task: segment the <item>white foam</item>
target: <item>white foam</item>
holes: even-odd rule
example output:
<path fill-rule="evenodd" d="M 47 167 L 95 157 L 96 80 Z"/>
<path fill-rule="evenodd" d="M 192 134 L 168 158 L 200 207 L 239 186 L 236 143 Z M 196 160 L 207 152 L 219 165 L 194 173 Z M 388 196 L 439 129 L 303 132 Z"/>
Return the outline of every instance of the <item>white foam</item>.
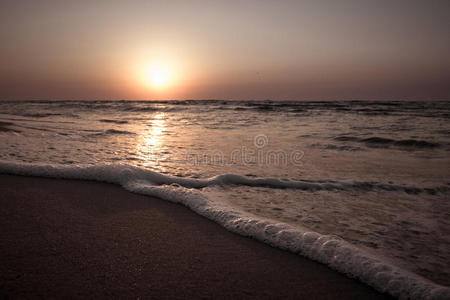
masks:
<path fill-rule="evenodd" d="M 336 184 L 346 187 L 345 182 L 321 182 L 286 181 L 273 178 L 251 178 L 229 174 L 206 179 L 198 179 L 171 177 L 147 170 L 125 165 L 75 166 L 29 164 L 0 161 L 0 173 L 7 174 L 73 179 L 82 179 L 102 181 L 118 184 L 132 192 L 156 197 L 169 201 L 183 204 L 199 214 L 217 222 L 229 230 L 242 235 L 250 237 L 279 248 L 290 251 L 320 262 L 350 277 L 354 277 L 368 284 L 381 292 L 385 292 L 402 299 L 450 299 L 450 288 L 438 285 L 413 273 L 401 269 L 389 263 L 381 257 L 376 256 L 350 244 L 336 236 L 322 235 L 307 229 L 260 218 L 236 209 L 226 204 L 204 194 L 193 188 L 197 188 L 215 184 L 243 184 L 251 186 L 266 186 L 287 188 L 317 189 L 321 187 L 334 189 Z M 347 186 L 354 184 L 350 182 Z"/>
<path fill-rule="evenodd" d="M 165 175 L 149 170 L 123 164 L 113 165 L 84 166 L 74 165 L 69 166 L 63 165 L 24 164 L 1 161 L 1 171 L 8 173 L 30 175 L 35 176 L 58 177 L 82 179 L 94 180 L 110 182 L 120 184 L 130 179 L 134 180 L 138 179 L 147 181 L 159 185 L 176 183 L 182 186 L 190 188 L 201 188 L 214 185 L 243 185 L 255 187 L 287 188 L 291 189 L 310 190 L 340 190 L 363 189 L 377 189 L 395 191 L 401 191 L 417 193 L 425 192 L 429 191 L 434 192 L 446 192 L 449 190 L 446 186 L 431 188 L 411 187 L 375 182 L 353 181 L 306 181 L 290 180 L 274 178 L 253 178 L 245 176 L 233 174 L 224 174 L 205 179 L 187 178 Z"/>

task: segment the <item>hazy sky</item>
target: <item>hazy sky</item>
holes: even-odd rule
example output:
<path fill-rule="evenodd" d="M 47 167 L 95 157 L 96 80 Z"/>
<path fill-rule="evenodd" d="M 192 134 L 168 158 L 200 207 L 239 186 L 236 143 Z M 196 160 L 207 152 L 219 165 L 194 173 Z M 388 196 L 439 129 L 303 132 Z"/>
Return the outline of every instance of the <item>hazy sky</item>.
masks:
<path fill-rule="evenodd" d="M 193 0 L 175 1 L 79 1 L 0 0 L 0 99 L 296 99 L 300 100 L 359 99 L 450 99 L 450 0 L 385 0 L 243 1 L 197 1 Z M 154 76 L 161 77 L 159 85 L 154 82 Z"/>

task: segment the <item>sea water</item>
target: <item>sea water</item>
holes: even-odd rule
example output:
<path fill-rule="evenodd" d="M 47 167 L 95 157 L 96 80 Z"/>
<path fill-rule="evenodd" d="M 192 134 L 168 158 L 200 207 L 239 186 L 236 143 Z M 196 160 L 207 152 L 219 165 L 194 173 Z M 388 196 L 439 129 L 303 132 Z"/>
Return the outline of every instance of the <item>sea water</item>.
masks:
<path fill-rule="evenodd" d="M 186 205 L 196 212 L 217 222 L 230 230 L 319 261 L 395 296 L 419 298 L 426 297 L 448 297 L 450 281 L 450 106 L 448 102 L 386 102 L 340 101 L 336 102 L 262 101 L 4 101 L 0 103 L 0 173 L 100 180 L 116 183 L 131 191 L 155 196 Z"/>

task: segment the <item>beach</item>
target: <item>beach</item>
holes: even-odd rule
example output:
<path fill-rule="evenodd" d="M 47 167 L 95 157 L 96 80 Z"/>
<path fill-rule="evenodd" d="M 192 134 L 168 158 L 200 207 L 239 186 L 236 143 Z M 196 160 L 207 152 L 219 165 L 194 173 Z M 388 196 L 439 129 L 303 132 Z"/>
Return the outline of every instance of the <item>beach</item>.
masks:
<path fill-rule="evenodd" d="M 449 21 L 450 1 L 327 1 L 208 1 L 0 1 L 0 34 L 4 40 L 0 57 L 0 298 L 27 298 L 224 299 L 359 299 L 388 298 L 422 300 L 450 300 L 450 92 Z"/>
<path fill-rule="evenodd" d="M 321 264 L 232 233 L 215 223 L 194 213 L 183 206 L 154 198 L 130 193 L 119 187 L 111 184 L 88 181 L 0 175 L 1 226 L 0 251 L 1 296 L 15 298 L 124 298 L 128 299 L 165 298 L 297 298 L 320 299 L 379 299 L 388 298 L 365 285 L 336 272 Z"/>

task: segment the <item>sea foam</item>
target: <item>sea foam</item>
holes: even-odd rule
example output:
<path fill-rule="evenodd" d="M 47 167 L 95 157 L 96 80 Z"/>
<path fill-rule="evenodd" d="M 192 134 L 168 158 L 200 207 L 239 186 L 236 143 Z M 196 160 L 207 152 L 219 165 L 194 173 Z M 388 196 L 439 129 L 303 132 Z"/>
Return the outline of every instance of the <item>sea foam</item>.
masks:
<path fill-rule="evenodd" d="M 350 277 L 356 278 L 380 291 L 402 299 L 450 299 L 450 288 L 438 285 L 426 279 L 391 264 L 381 257 L 352 245 L 336 236 L 319 234 L 308 229 L 254 216 L 204 194 L 196 188 L 219 184 L 224 185 L 236 184 L 252 186 L 264 186 L 278 188 L 311 189 L 338 189 L 361 188 L 402 189 L 406 191 L 412 188 L 376 183 L 341 181 L 319 182 L 284 180 L 273 178 L 250 178 L 238 175 L 228 174 L 205 179 L 182 178 L 169 176 L 132 166 L 119 165 L 77 166 L 31 164 L 0 161 L 0 173 L 5 174 L 59 178 L 93 180 L 117 184 L 132 192 L 160 198 L 172 202 L 183 204 L 195 212 L 216 222 L 231 231 L 263 242 L 268 244 L 309 258 L 322 263 Z"/>

